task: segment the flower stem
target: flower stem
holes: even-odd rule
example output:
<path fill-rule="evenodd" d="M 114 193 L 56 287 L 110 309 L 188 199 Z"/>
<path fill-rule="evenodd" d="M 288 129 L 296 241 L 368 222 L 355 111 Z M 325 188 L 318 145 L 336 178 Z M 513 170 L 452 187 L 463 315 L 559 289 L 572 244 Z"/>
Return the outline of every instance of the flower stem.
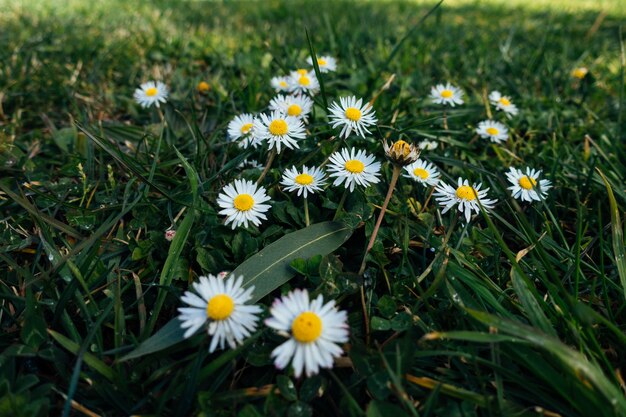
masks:
<path fill-rule="evenodd" d="M 348 192 L 348 189 L 346 188 L 341 198 L 335 213 L 333 220 L 336 220 L 339 216 L 340 213 L 343 208 Z"/>
<path fill-rule="evenodd" d="M 392 196 L 396 184 L 402 169 L 402 167 L 398 165 L 394 165 L 391 182 L 390 182 L 388 191 L 380 212 L 369 242 L 363 257 L 363 260 L 358 274 L 362 275 L 364 272 L 366 264 L 366 257 L 369 252 L 373 246 L 389 202 Z"/>
<path fill-rule="evenodd" d="M 447 115 L 446 110 L 444 107 L 443 114 L 443 126 L 444 130 L 448 131 Z"/>
<path fill-rule="evenodd" d="M 366 265 L 366 259 L 367 255 L 373 246 L 383 218 L 399 177 L 403 167 L 394 164 L 392 177 L 387 194 L 376 223 L 369 242 L 364 254 L 360 269 L 357 275 L 362 276 L 364 273 Z M 362 309 L 363 309 L 365 333 L 366 335 L 366 343 L 369 344 L 370 336 L 369 320 L 367 312 L 367 307 L 365 289 L 365 282 L 363 277 L 360 290 Z"/>
<path fill-rule="evenodd" d="M 308 200 L 305 196 L 304 201 L 304 205 L 305 221 L 305 225 L 308 227 L 310 224 L 309 211 L 308 204 Z"/>
<path fill-rule="evenodd" d="M 266 166 L 265 166 L 263 171 L 257 181 L 256 184 L 257 185 L 261 184 L 262 181 L 268 172 L 276 155 L 276 148 L 273 148 L 270 152 L 267 159 Z"/>

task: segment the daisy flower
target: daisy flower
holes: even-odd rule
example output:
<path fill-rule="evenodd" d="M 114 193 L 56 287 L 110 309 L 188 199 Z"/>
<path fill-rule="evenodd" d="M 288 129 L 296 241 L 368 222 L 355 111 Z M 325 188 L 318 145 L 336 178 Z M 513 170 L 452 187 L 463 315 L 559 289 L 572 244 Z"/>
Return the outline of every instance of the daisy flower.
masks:
<path fill-rule="evenodd" d="M 491 120 L 486 120 L 479 123 L 475 133 L 479 134 L 483 138 L 492 140 L 490 142 L 498 143 L 505 142 L 508 138 L 508 128 L 503 124 L 499 122 Z"/>
<path fill-rule="evenodd" d="M 228 139 L 232 142 L 239 141 L 238 146 L 245 149 L 250 146 L 257 147 L 260 142 L 256 141 L 254 135 L 254 128 L 255 118 L 252 114 L 244 113 L 246 114 L 237 115 L 228 125 Z"/>
<path fill-rule="evenodd" d="M 355 184 L 365 187 L 379 182 L 381 164 L 375 160 L 373 156 L 368 154 L 363 150 L 358 151 L 354 149 L 349 150 L 344 148 L 340 151 L 333 153 L 329 158 L 329 165 L 328 170 L 331 171 L 330 177 L 336 177 L 333 184 L 335 187 L 345 182 L 344 187 L 352 192 L 355 188 Z"/>
<path fill-rule="evenodd" d="M 508 96 L 504 96 L 498 91 L 492 91 L 489 95 L 489 99 L 492 105 L 493 105 L 499 110 L 504 111 L 508 115 L 514 116 L 518 114 L 518 110 L 517 106 L 513 104 Z"/>
<path fill-rule="evenodd" d="M 374 125 L 377 121 L 375 116 L 375 112 L 369 103 L 363 104 L 363 99 L 352 96 L 348 97 L 341 97 L 339 103 L 335 102 L 328 108 L 330 123 L 333 128 L 343 126 L 340 135 L 343 138 L 348 138 L 353 131 L 358 135 L 364 138 L 366 133 L 371 133 L 366 126 Z"/>
<path fill-rule="evenodd" d="M 198 92 L 203 93 L 207 93 L 210 89 L 210 85 L 205 81 L 201 81 L 197 84 L 196 88 Z"/>
<path fill-rule="evenodd" d="M 249 159 L 244 159 L 238 166 L 238 168 L 262 169 L 265 167 L 255 159 L 247 160 Z"/>
<path fill-rule="evenodd" d="M 308 114 L 311 112 L 313 105 L 313 101 L 308 96 L 302 95 L 281 95 L 279 94 L 270 101 L 269 109 L 273 111 L 280 111 L 286 115 L 295 117 L 302 120 L 306 123 Z"/>
<path fill-rule="evenodd" d="M 573 69 L 571 73 L 572 77 L 582 80 L 588 74 L 589 70 L 585 67 L 580 67 Z"/>
<path fill-rule="evenodd" d="M 287 169 L 283 175 L 281 184 L 285 186 L 285 191 L 296 191 L 299 197 L 302 193 L 306 199 L 308 192 L 313 193 L 316 191 L 321 191 L 324 184 L 325 175 L 323 170 L 317 167 L 309 168 L 305 166 L 298 170 L 294 165 L 291 169 Z"/>
<path fill-rule="evenodd" d="M 423 150 L 433 150 L 437 149 L 438 145 L 438 141 L 424 140 L 417 145 Z"/>
<path fill-rule="evenodd" d="M 479 214 L 480 210 L 479 202 L 487 210 L 492 209 L 497 200 L 487 199 L 487 194 L 488 188 L 481 190 L 481 183 L 470 186 L 468 180 L 464 180 L 459 177 L 456 189 L 442 181 L 436 186 L 434 196 L 438 203 L 444 207 L 442 214 L 445 213 L 456 205 L 458 205 L 458 210 L 465 215 L 465 220 L 469 222 L 473 211 Z"/>
<path fill-rule="evenodd" d="M 333 299 L 325 304 L 322 295 L 310 301 L 308 291 L 297 289 L 274 301 L 270 309 L 271 317 L 264 321 L 267 326 L 274 329 L 281 335 L 289 339 L 271 352 L 276 368 L 283 369 L 291 362 L 296 377 L 300 377 L 304 372 L 309 377 L 318 373 L 320 368 L 331 368 L 335 358 L 341 356 L 344 350 L 337 344 L 347 342 L 349 333 L 346 312 L 338 310 Z"/>
<path fill-rule="evenodd" d="M 421 151 L 419 147 L 401 140 L 392 143 L 390 146 L 385 139 L 383 142 L 383 147 L 387 158 L 394 164 L 402 166 L 408 165 L 416 161 L 419 157 Z"/>
<path fill-rule="evenodd" d="M 444 105 L 448 104 L 453 107 L 456 105 L 460 105 L 464 103 L 463 98 L 463 92 L 457 87 L 453 86 L 449 83 L 444 84 L 439 84 L 431 88 L 431 92 L 430 97 L 434 103 Z"/>
<path fill-rule="evenodd" d="M 300 94 L 305 93 L 311 95 L 316 95 L 319 91 L 319 83 L 313 71 L 302 70 L 298 70 L 291 73 L 288 80 L 289 88 L 288 86 L 288 91 L 295 94 Z"/>
<path fill-rule="evenodd" d="M 144 108 L 146 108 L 154 104 L 158 108 L 161 103 L 165 103 L 168 96 L 168 87 L 160 81 L 149 81 L 142 84 L 134 91 L 134 100 Z"/>
<path fill-rule="evenodd" d="M 418 160 L 409 165 L 404 167 L 404 168 L 407 173 L 404 177 L 412 179 L 426 186 L 435 186 L 438 182 L 440 178 L 440 174 L 434 164 L 428 162 L 421 159 Z"/>
<path fill-rule="evenodd" d="M 328 56 L 317 57 L 318 66 L 321 73 L 325 73 L 332 72 L 336 71 L 336 59 L 332 57 Z M 307 63 L 313 67 L 313 62 L 311 57 L 307 57 Z"/>
<path fill-rule="evenodd" d="M 513 197 L 525 201 L 530 202 L 534 200 L 539 201 L 543 199 L 547 196 L 547 190 L 552 187 L 550 180 L 538 180 L 542 170 L 537 170 L 527 167 L 525 171 L 511 167 L 510 166 L 510 171 L 506 173 L 507 178 L 512 185 L 508 188 L 511 192 Z"/>
<path fill-rule="evenodd" d="M 233 184 L 226 185 L 218 196 L 217 203 L 223 209 L 218 212 L 226 216 L 226 225 L 232 222 L 232 230 L 243 224 L 247 228 L 249 222 L 257 226 L 261 224 L 261 219 L 266 220 L 267 218 L 264 213 L 270 209 L 270 204 L 262 204 L 270 201 L 265 188 L 261 186 L 258 187 L 254 182 L 246 180 L 235 180 Z"/>
<path fill-rule="evenodd" d="M 254 132 L 257 140 L 261 141 L 266 139 L 269 143 L 269 149 L 276 148 L 278 154 L 280 154 L 282 145 L 290 149 L 299 148 L 297 140 L 305 138 L 305 129 L 302 121 L 294 116 L 286 115 L 280 111 L 274 111 L 269 115 L 262 114 L 255 120 L 254 127 Z"/>
<path fill-rule="evenodd" d="M 273 77 L 271 80 L 271 84 L 272 88 L 274 88 L 276 92 L 284 92 L 289 91 L 289 78 L 284 76 L 279 76 L 281 77 Z"/>
<path fill-rule="evenodd" d="M 254 287 L 242 288 L 243 276 L 222 279 L 209 274 L 209 277 L 201 276 L 199 282 L 193 283 L 194 292 L 187 290 L 180 299 L 191 307 L 178 308 L 181 328 L 187 329 L 184 334 L 185 339 L 190 337 L 208 321 L 207 331 L 212 338 L 208 352 L 214 352 L 218 346 L 223 350 L 226 342 L 232 349 L 240 344 L 256 330 L 258 318 L 261 308 L 256 305 L 245 305 L 251 298 Z"/>

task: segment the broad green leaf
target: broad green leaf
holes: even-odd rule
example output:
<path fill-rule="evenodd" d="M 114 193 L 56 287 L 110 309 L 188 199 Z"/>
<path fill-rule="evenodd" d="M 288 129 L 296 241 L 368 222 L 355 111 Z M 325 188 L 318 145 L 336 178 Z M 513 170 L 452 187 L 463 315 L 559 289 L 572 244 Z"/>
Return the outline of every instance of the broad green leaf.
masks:
<path fill-rule="evenodd" d="M 249 258 L 231 273 L 235 276 L 244 275 L 244 286 L 255 285 L 251 303 L 256 302 L 286 282 L 295 275 L 295 271 L 289 266 L 292 260 L 299 258 L 307 259 L 317 255 L 325 255 L 331 253 L 343 244 L 351 235 L 353 230 L 344 224 L 337 222 L 322 222 L 288 234 L 275 242 L 269 245 L 253 256 Z M 178 319 L 174 318 L 158 331 L 142 343 L 134 350 L 119 360 L 125 361 L 163 350 L 182 341 L 184 332 L 181 328 Z M 178 232 L 172 246 L 179 236 Z"/>

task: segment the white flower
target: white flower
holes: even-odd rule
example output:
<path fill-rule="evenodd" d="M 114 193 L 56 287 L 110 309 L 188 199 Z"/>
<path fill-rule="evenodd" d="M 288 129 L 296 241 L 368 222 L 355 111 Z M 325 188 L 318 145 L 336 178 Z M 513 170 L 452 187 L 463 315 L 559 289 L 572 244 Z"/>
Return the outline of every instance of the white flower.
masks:
<path fill-rule="evenodd" d="M 208 334 L 212 336 L 209 351 L 214 352 L 218 346 L 223 350 L 226 342 L 232 349 L 240 344 L 256 330 L 258 315 L 262 309 L 256 305 L 245 305 L 247 301 L 251 299 L 254 287 L 242 288 L 243 276 L 236 278 L 231 275 L 229 278 L 223 279 L 211 275 L 207 277 L 201 276 L 198 282 L 192 284 L 197 294 L 188 290 L 180 299 L 191 307 L 178 308 L 182 328 L 187 329 L 184 334 L 185 339 L 190 337 L 208 321 Z"/>
<path fill-rule="evenodd" d="M 480 204 L 484 209 L 488 210 L 492 209 L 497 200 L 487 199 L 487 194 L 488 188 L 481 190 L 481 183 L 470 186 L 468 180 L 464 180 L 459 177 L 457 187 L 455 188 L 441 181 L 436 187 L 434 195 L 438 203 L 444 207 L 442 214 L 445 213 L 456 205 L 458 205 L 458 210 L 465 215 L 465 220 L 469 222 L 473 211 L 480 213 Z"/>
<path fill-rule="evenodd" d="M 336 59 L 332 57 L 328 56 L 322 56 L 317 58 L 318 67 L 321 73 L 333 72 L 336 71 Z M 307 57 L 307 63 L 313 67 L 313 63 L 311 57 Z"/>
<path fill-rule="evenodd" d="M 168 87 L 160 81 L 149 81 L 142 84 L 134 91 L 134 100 L 144 108 L 146 108 L 154 104 L 158 108 L 161 103 L 165 103 L 168 96 Z"/>
<path fill-rule="evenodd" d="M 492 105 L 496 106 L 496 109 L 504 111 L 508 115 L 514 116 L 518 114 L 518 110 L 517 106 L 513 104 L 508 96 L 504 96 L 498 91 L 492 91 L 489 95 L 489 99 Z"/>
<path fill-rule="evenodd" d="M 245 159 L 238 165 L 238 168 L 262 169 L 264 168 L 264 166 L 256 160 L 252 159 L 251 160 Z"/>
<path fill-rule="evenodd" d="M 431 88 L 431 92 L 430 97 L 434 103 L 444 105 L 448 104 L 453 107 L 458 104 L 459 105 L 463 104 L 464 102 L 462 98 L 464 93 L 457 87 L 451 85 L 450 83 L 446 83 L 445 85 L 439 84 Z"/>
<path fill-rule="evenodd" d="M 254 126 L 256 140 L 267 140 L 269 144 L 269 149 L 275 148 L 280 155 L 282 145 L 290 149 L 299 148 L 297 140 L 305 138 L 305 129 L 302 121 L 294 116 L 289 116 L 279 111 L 274 111 L 269 115 L 261 114 L 256 120 Z"/>
<path fill-rule="evenodd" d="M 274 88 L 276 92 L 285 92 L 289 91 L 289 77 L 283 76 L 279 76 L 281 77 L 273 77 L 271 80 L 271 84 L 272 88 Z"/>
<path fill-rule="evenodd" d="M 440 174 L 434 164 L 428 162 L 421 159 L 418 160 L 404 168 L 409 175 L 405 174 L 404 177 L 412 179 L 422 184 L 426 185 L 435 186 L 439 180 Z"/>
<path fill-rule="evenodd" d="M 290 93 L 299 94 L 305 93 L 311 95 L 316 95 L 319 91 L 319 83 L 313 71 L 302 70 L 298 70 L 290 73 L 288 81 Z"/>
<path fill-rule="evenodd" d="M 317 167 L 309 168 L 305 166 L 298 170 L 294 165 L 291 169 L 287 169 L 283 175 L 281 184 L 285 186 L 285 191 L 296 191 L 299 197 L 302 193 L 306 199 L 308 192 L 313 193 L 316 191 L 321 191 L 324 184 L 325 175 L 323 170 Z"/>
<path fill-rule="evenodd" d="M 266 220 L 267 218 L 264 213 L 269 210 L 270 204 L 262 204 L 269 201 L 265 188 L 261 186 L 257 187 L 254 182 L 246 180 L 235 180 L 233 184 L 226 185 L 218 196 L 217 203 L 222 209 L 219 214 L 227 215 L 225 224 L 227 225 L 232 222 L 232 230 L 243 224 L 247 228 L 249 222 L 257 226 L 261 224 L 261 219 Z"/>
<path fill-rule="evenodd" d="M 242 114 L 234 117 L 228 125 L 228 138 L 230 142 L 239 141 L 238 146 L 245 149 L 251 146 L 256 147 L 261 143 L 255 140 L 254 131 L 254 127 L 255 117 L 251 114 Z"/>
<path fill-rule="evenodd" d="M 340 103 L 335 102 L 328 108 L 330 123 L 333 128 L 343 125 L 340 135 L 343 138 L 348 138 L 353 131 L 358 135 L 364 138 L 366 133 L 371 133 L 366 126 L 374 125 L 377 121 L 375 116 L 375 112 L 369 103 L 363 104 L 363 100 L 354 96 L 340 97 Z"/>
<path fill-rule="evenodd" d="M 510 171 L 506 173 L 507 178 L 513 185 L 507 188 L 511 191 L 513 197 L 521 200 L 530 202 L 534 200 L 540 201 L 547 196 L 547 192 L 552 186 L 550 181 L 544 179 L 538 180 L 542 170 L 537 170 L 527 167 L 525 172 L 522 170 L 510 167 Z"/>
<path fill-rule="evenodd" d="M 433 150 L 437 149 L 438 145 L 438 142 L 436 141 L 424 140 L 417 145 L 423 150 Z"/>
<path fill-rule="evenodd" d="M 337 344 L 347 342 L 349 334 L 346 312 L 337 310 L 334 299 L 325 304 L 321 294 L 311 302 L 307 291 L 296 289 L 280 299 L 275 300 L 270 309 L 271 317 L 264 321 L 267 326 L 276 330 L 281 335 L 289 339 L 271 352 L 276 368 L 283 369 L 291 362 L 296 377 L 300 377 L 304 371 L 308 377 L 317 374 L 320 368 L 332 368 L 334 359 L 342 355 L 343 349 Z"/>
<path fill-rule="evenodd" d="M 176 235 L 176 230 L 174 229 L 168 229 L 167 231 L 166 229 L 164 236 L 167 241 L 170 242 L 173 240 Z"/>
<path fill-rule="evenodd" d="M 308 96 L 302 95 L 278 95 L 270 101 L 269 109 L 273 111 L 280 111 L 286 115 L 295 117 L 302 120 L 306 124 L 308 115 L 311 111 L 313 106 L 313 101 Z"/>
<path fill-rule="evenodd" d="M 479 123 L 475 133 L 479 134 L 483 138 L 489 139 L 495 143 L 500 143 L 506 141 L 508 138 L 508 128 L 503 124 L 499 122 L 491 120 L 486 120 Z"/>
<path fill-rule="evenodd" d="M 375 160 L 373 156 L 369 155 L 363 150 L 356 151 L 355 149 L 348 150 L 344 148 L 340 151 L 333 153 L 329 158 L 329 165 L 328 170 L 331 171 L 330 177 L 336 177 L 333 183 L 335 187 L 345 182 L 344 186 L 352 192 L 355 188 L 355 184 L 365 187 L 379 182 L 381 164 Z"/>

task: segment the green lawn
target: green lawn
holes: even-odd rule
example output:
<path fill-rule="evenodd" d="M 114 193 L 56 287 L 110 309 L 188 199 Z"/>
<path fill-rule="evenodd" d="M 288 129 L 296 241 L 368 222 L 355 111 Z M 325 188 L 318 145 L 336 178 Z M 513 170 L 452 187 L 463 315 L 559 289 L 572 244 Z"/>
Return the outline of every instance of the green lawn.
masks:
<path fill-rule="evenodd" d="M 0 326 L 0 417 L 61 415 L 224 416 L 575 416 L 626 416 L 626 266 L 622 220 L 626 203 L 624 48 L 626 6 L 623 1 L 446 1 L 420 24 L 435 2 L 352 2 L 70 1 L 0 0 Z M 335 303 L 348 313 L 350 338 L 333 369 L 305 379 L 275 367 L 269 353 L 285 339 L 263 325 L 242 347 L 209 353 L 210 338 L 203 332 L 183 341 L 173 320 L 183 295 L 200 276 L 232 270 L 254 278 L 265 319 L 275 297 L 300 287 Z M 261 182 L 273 202 L 262 226 L 230 229 L 215 202 L 224 186 L 239 178 L 257 181 L 262 169 L 238 167 L 245 158 L 267 162 L 267 146 L 243 151 L 227 141 L 227 125 L 237 113 L 263 113 L 274 96 L 269 79 L 306 66 L 311 44 L 316 53 L 336 56 L 339 70 L 325 75 L 301 148 L 280 153 Z M 307 229 L 302 200 L 279 185 L 284 171 L 294 165 L 321 165 L 342 143 L 328 123 L 326 105 L 347 94 L 374 101 L 378 124 L 366 138 L 349 137 L 346 144 L 372 153 L 382 164 L 381 182 L 348 195 L 332 185 L 308 199 L 311 224 Z M 467 224 L 455 209 L 444 214 L 428 189 L 401 176 L 370 252 L 364 255 L 392 177 L 393 166 L 385 160 L 382 138 L 416 143 L 429 138 L 439 145 L 421 156 L 439 167 L 443 181 L 455 185 L 459 176 L 490 188 L 489 196 L 499 202 Z M 531 204 L 512 199 L 505 174 L 510 167 L 540 169 L 553 185 L 545 199 Z M 140 108 L 132 98 L 136 87 L 150 79 L 162 80 L 172 91 L 161 111 Z M 449 81 L 465 92 L 465 105 L 444 111 L 427 98 L 433 85 Z M 491 116 L 509 126 L 510 138 L 497 145 L 475 135 L 477 124 Z M 486 101 L 491 90 L 503 91 L 521 110 L 509 120 Z M 282 256 L 287 265 L 264 270 L 265 262 Z M 571 77 L 576 66 L 590 69 L 582 81 Z M 163 236 L 169 227 L 178 230 L 171 244 Z M 207 94 L 195 90 L 200 80 L 210 84 Z"/>

